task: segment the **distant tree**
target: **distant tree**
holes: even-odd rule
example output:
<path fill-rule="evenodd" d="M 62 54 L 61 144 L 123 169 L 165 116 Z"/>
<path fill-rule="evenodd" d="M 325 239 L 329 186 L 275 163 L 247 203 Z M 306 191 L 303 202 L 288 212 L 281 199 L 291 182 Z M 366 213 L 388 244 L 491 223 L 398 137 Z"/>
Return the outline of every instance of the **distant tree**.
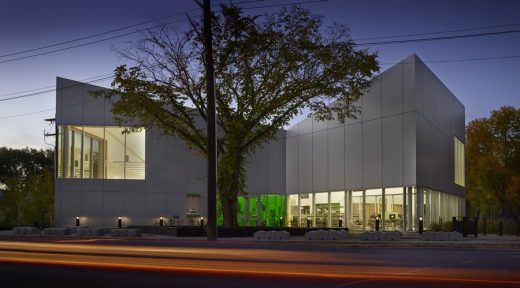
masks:
<path fill-rule="evenodd" d="M 327 28 L 323 26 L 322 19 L 299 7 L 284 9 L 277 13 L 260 16 L 244 15 L 239 7 L 222 5 L 220 14 L 214 14 L 212 27 L 215 64 L 217 114 L 217 125 L 221 132 L 218 139 L 218 191 L 223 211 L 224 227 L 237 226 L 237 196 L 247 194 L 245 166 L 247 157 L 263 144 L 274 138 L 278 130 L 287 125 L 294 116 L 308 108 L 318 120 L 330 120 L 336 118 L 342 122 L 359 110 L 353 104 L 370 84 L 370 79 L 379 68 L 375 54 L 371 54 L 366 50 L 356 50 L 345 26 L 337 24 Z M 114 104 L 112 109 L 119 124 L 127 124 L 136 119 L 140 126 L 154 127 L 165 134 L 175 135 L 203 156 L 207 156 L 205 129 L 207 119 L 202 30 L 201 25 L 195 24 L 183 34 L 163 29 L 158 32 L 149 32 L 130 49 L 122 51 L 120 55 L 136 63 L 134 67 L 119 66 L 115 70 L 115 79 L 112 84 L 113 90 L 105 94 L 122 96 Z"/>
<path fill-rule="evenodd" d="M 520 110 L 513 107 L 503 107 L 496 111 L 492 111 L 490 117 L 471 121 L 468 125 L 466 134 L 467 142 L 467 181 L 468 197 L 474 210 L 485 212 L 491 209 L 497 209 L 505 215 L 514 216 L 519 216 L 520 204 Z"/>
<path fill-rule="evenodd" d="M 0 150 L 0 181 L 7 186 L 0 199 L 0 221 L 5 225 L 13 226 L 30 225 L 35 225 L 47 226 L 53 224 L 54 204 L 53 150 L 19 149 L 15 149 L 2 147 Z"/>

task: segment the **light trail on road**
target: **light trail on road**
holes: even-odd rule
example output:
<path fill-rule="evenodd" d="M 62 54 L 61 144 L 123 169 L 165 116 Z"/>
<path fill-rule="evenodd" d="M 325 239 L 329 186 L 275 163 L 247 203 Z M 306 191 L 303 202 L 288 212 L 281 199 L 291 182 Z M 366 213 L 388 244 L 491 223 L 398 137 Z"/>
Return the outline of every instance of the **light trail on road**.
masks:
<path fill-rule="evenodd" d="M 481 284 L 492 284 L 508 286 L 520 286 L 520 274 L 496 269 L 478 269 L 465 267 L 409 266 L 399 266 L 393 261 L 372 259 L 360 253 L 341 252 L 291 251 L 264 249 L 208 247 L 164 247 L 121 245 L 98 245 L 86 244 L 14 242 L 0 241 L 0 263 L 22 263 L 42 265 L 68 266 L 101 269 L 111 269 L 189 273 L 254 276 L 314 278 L 361 279 L 438 282 L 457 282 Z"/>

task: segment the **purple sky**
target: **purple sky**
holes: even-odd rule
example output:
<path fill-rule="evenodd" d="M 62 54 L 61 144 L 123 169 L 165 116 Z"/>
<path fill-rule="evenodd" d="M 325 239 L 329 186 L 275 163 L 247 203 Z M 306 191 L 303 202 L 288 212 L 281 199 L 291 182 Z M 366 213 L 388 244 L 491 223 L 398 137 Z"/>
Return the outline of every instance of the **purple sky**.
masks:
<path fill-rule="evenodd" d="M 490 111 L 505 105 L 520 107 L 520 95 L 518 88 L 520 77 L 520 33 L 484 37 L 378 46 L 370 46 L 371 51 L 378 51 L 382 70 L 415 52 L 460 100 L 466 106 L 466 121 L 487 116 Z M 0 3 L 0 56 L 103 32 L 193 9 L 192 14 L 197 15 L 197 7 L 192 0 L 153 0 L 70 1 L 4 0 Z M 329 24 L 333 21 L 349 25 L 353 39 L 399 35 L 491 26 L 518 24 L 514 26 L 443 34 L 449 35 L 520 29 L 520 1 L 467 1 L 329 0 L 329 1 L 303 5 L 317 14 L 322 15 Z M 128 36 L 64 51 L 16 61 L 0 63 L 0 99 L 28 93 L 8 95 L 12 93 L 55 85 L 55 76 L 79 80 L 110 73 L 121 62 L 111 47 L 123 47 L 138 34 Z M 44 143 L 44 129 L 53 130 L 42 119 L 54 117 L 54 110 L 17 117 L 5 117 L 55 108 L 55 91 L 30 97 L 9 101 L 0 101 L 0 146 L 45 148 L 50 147 Z M 0 62 L 129 32 L 131 29 L 105 35 L 84 41 L 29 53 L 0 58 Z M 431 61 L 505 56 L 519 56 L 515 58 L 477 61 L 435 63 Z M 246 7 L 298 2 L 293 0 L 265 0 L 260 2 L 240 4 Z M 258 8 L 245 11 L 251 14 L 260 14 L 281 8 Z M 108 81 L 94 83 L 101 86 L 109 86 Z M 180 19 L 182 15 L 164 21 Z M 186 26 L 186 21 L 175 25 Z M 415 37 L 440 36 L 435 34 Z M 213 0 L 214 3 L 229 2 Z M 152 23 L 140 28 L 156 25 Z"/>

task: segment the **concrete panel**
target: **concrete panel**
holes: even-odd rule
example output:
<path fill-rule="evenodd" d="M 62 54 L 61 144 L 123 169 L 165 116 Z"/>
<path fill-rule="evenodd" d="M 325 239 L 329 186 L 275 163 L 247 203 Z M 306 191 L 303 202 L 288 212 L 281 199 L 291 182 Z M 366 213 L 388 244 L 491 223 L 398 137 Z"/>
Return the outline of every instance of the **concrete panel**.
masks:
<path fill-rule="evenodd" d="M 95 88 L 90 85 L 84 85 L 84 89 L 83 120 L 83 124 L 88 125 L 104 125 L 105 111 L 105 97 L 96 97 L 91 93 L 94 91 L 99 90 L 99 88 Z"/>
<path fill-rule="evenodd" d="M 146 138 L 146 169 L 145 174 L 146 184 L 146 191 L 149 193 L 162 193 L 166 192 L 167 161 L 167 146 L 168 140 L 166 136 L 151 135 L 147 129 Z"/>
<path fill-rule="evenodd" d="M 312 192 L 312 184 L 313 176 L 312 178 L 313 166 L 313 162 L 312 164 L 313 157 L 311 156 L 313 151 L 312 146 L 312 134 L 306 134 L 298 137 L 299 144 L 298 145 L 299 148 L 298 153 L 299 164 L 298 169 L 298 187 L 299 193 L 303 193 Z"/>
<path fill-rule="evenodd" d="M 61 221 L 62 214 L 61 209 L 62 209 L 61 205 L 62 199 L 61 200 L 62 195 L 61 190 L 61 186 L 57 180 L 55 183 L 54 206 L 54 211 L 55 225 L 56 227 L 60 227 L 62 226 Z"/>
<path fill-rule="evenodd" d="M 147 203 L 144 193 L 130 192 L 126 192 L 124 196 L 124 212 L 126 220 L 126 225 L 151 225 L 155 224 L 146 221 L 146 210 L 145 203 Z"/>
<path fill-rule="evenodd" d="M 105 125 L 115 125 L 113 114 L 111 111 L 112 107 L 112 103 L 114 103 L 120 99 L 120 96 L 116 95 L 109 98 L 105 98 L 105 102 L 104 121 Z"/>
<path fill-rule="evenodd" d="M 313 191 L 316 192 L 324 191 L 328 191 L 328 143 L 327 129 L 322 131 L 313 133 L 312 154 L 313 161 L 312 165 L 313 167 L 312 171 L 313 183 Z"/>
<path fill-rule="evenodd" d="M 286 187 L 285 178 L 286 164 L 285 166 L 286 154 L 286 139 L 284 133 L 279 133 L 277 139 L 272 141 L 268 146 L 268 165 L 267 169 L 268 177 L 268 190 L 270 194 L 274 194 L 285 195 Z"/>
<path fill-rule="evenodd" d="M 345 131 L 344 127 L 337 127 L 339 128 L 328 129 L 328 179 L 329 187 L 328 191 L 343 190 L 345 186 Z"/>
<path fill-rule="evenodd" d="M 246 164 L 247 178 L 246 185 L 247 183 L 246 192 L 254 194 L 267 193 L 268 183 L 267 171 L 268 167 L 267 163 L 268 159 L 267 147 L 265 146 L 257 148 L 254 154 L 249 156 Z"/>
<path fill-rule="evenodd" d="M 171 218 L 173 218 L 178 215 L 179 219 L 184 219 L 187 212 L 186 198 L 186 194 L 180 194 L 168 193 L 166 196 L 166 215 Z"/>
<path fill-rule="evenodd" d="M 311 133 L 313 128 L 313 122 L 312 118 L 307 117 L 299 123 L 298 128 L 298 135 L 302 135 L 304 134 Z"/>
<path fill-rule="evenodd" d="M 75 217 L 83 214 L 82 205 L 82 192 L 75 192 L 63 190 L 61 193 L 61 226 L 71 226 L 75 225 Z"/>
<path fill-rule="evenodd" d="M 159 217 L 162 215 L 166 215 L 167 212 L 166 207 L 167 200 L 166 197 L 166 193 L 148 193 L 150 194 L 146 194 L 146 220 L 158 221 Z"/>
<path fill-rule="evenodd" d="M 403 112 L 412 111 L 416 109 L 416 71 L 415 66 L 416 68 L 415 55 L 411 61 L 403 61 L 402 69 L 403 75 L 402 79 L 403 81 Z"/>
<path fill-rule="evenodd" d="M 78 192 L 82 191 L 82 186 L 84 181 L 81 179 L 70 179 L 62 178 L 58 180 L 61 184 L 61 189 L 62 191 L 73 192 Z"/>
<path fill-rule="evenodd" d="M 382 117 L 381 116 L 381 108 L 382 84 L 381 77 L 379 76 L 374 78 L 372 85 L 368 90 L 363 96 L 362 111 L 362 117 L 363 121 L 366 121 Z"/>
<path fill-rule="evenodd" d="M 176 140 L 172 138 L 169 138 L 168 144 L 166 152 L 166 189 L 167 193 L 180 193 L 184 194 L 188 193 L 188 177 L 196 177 L 192 174 L 188 175 L 188 163 L 195 156 L 189 155 L 190 151 L 184 146 L 180 140 Z"/>
<path fill-rule="evenodd" d="M 206 193 L 207 189 L 207 165 L 206 160 L 202 157 L 198 155 L 188 154 L 187 187 L 189 193 Z"/>
<path fill-rule="evenodd" d="M 125 215 L 124 206 L 125 192 L 113 192 L 111 193 L 103 193 L 103 202 L 104 200 L 103 213 L 104 217 L 103 222 L 103 226 L 108 227 L 117 227 L 118 216 L 123 216 L 123 226 L 126 226 L 126 222 Z"/>
<path fill-rule="evenodd" d="M 363 105 L 363 96 L 359 96 L 361 97 L 356 101 L 353 104 L 359 111 L 352 116 L 354 117 L 347 118 L 345 122 L 346 125 L 357 123 L 360 123 L 363 119 L 362 111 Z"/>
<path fill-rule="evenodd" d="M 350 190 L 361 188 L 363 187 L 363 127 L 362 123 L 357 123 L 359 124 L 354 124 L 345 126 L 345 155 L 346 171 L 345 180 L 345 189 Z"/>
<path fill-rule="evenodd" d="M 144 193 L 146 192 L 146 181 L 144 180 L 136 180 L 134 179 L 130 180 L 130 179 L 125 181 L 125 192 L 129 192 Z"/>
<path fill-rule="evenodd" d="M 312 119 L 313 131 L 314 132 L 323 131 L 321 130 L 326 130 L 328 126 L 328 121 L 319 121 L 314 118 L 310 118 Z"/>
<path fill-rule="evenodd" d="M 107 192 L 123 192 L 124 190 L 124 186 L 125 180 L 110 179 L 106 179 L 105 181 L 104 179 L 104 191 Z"/>
<path fill-rule="evenodd" d="M 103 192 L 83 192 L 83 210 L 81 215 L 77 214 L 80 216 L 80 222 L 81 226 L 96 227 L 103 226 L 103 205 L 104 207 L 103 198 Z"/>
<path fill-rule="evenodd" d="M 416 112 L 411 112 L 403 114 L 403 152 L 404 150 L 403 159 L 404 173 L 403 177 L 405 186 L 414 186 L 417 184 L 416 179 L 416 162 L 417 160 L 416 155 L 417 155 L 416 148 L 416 123 L 418 115 Z"/>
<path fill-rule="evenodd" d="M 400 113 L 402 113 L 403 103 L 402 97 L 403 91 L 403 78 L 402 80 L 403 66 L 404 64 L 400 63 L 390 68 L 381 74 L 382 84 L 382 115 L 383 117 Z"/>
<path fill-rule="evenodd" d="M 330 129 L 339 127 L 344 126 L 338 118 L 337 114 L 335 112 L 334 115 L 334 119 L 330 121 L 327 121 L 327 128 Z"/>
<path fill-rule="evenodd" d="M 366 188 L 377 188 L 382 186 L 382 150 L 381 127 L 381 119 L 377 119 L 371 121 L 363 122 L 363 186 Z"/>
<path fill-rule="evenodd" d="M 415 84 L 415 91 L 416 95 L 415 100 L 415 108 L 420 114 L 424 113 L 424 105 L 425 83 L 425 75 L 424 77 L 425 69 L 425 65 L 421 62 L 417 62 L 415 66 L 415 75 L 416 79 Z"/>
<path fill-rule="evenodd" d="M 104 180 L 102 179 L 83 179 L 81 180 L 77 180 L 82 182 L 79 186 L 81 187 L 82 184 L 82 190 L 86 192 L 99 192 L 103 191 L 104 187 L 103 182 L 104 184 Z"/>
<path fill-rule="evenodd" d="M 286 139 L 286 173 L 285 171 L 286 179 L 286 190 L 288 194 L 298 193 L 298 188 L 299 158 L 298 160 L 299 154 L 298 150 L 299 137 L 291 137 Z"/>
<path fill-rule="evenodd" d="M 383 160 L 383 187 L 394 187 L 403 186 L 403 131 L 403 118 L 402 114 L 382 118 L 382 135 L 383 150 L 382 154 Z"/>
<path fill-rule="evenodd" d="M 61 91 L 61 101 L 59 101 L 61 105 L 61 117 L 60 119 L 61 123 L 74 124 L 81 124 L 83 120 L 83 83 L 78 82 L 65 79 L 61 79 L 58 84 Z"/>

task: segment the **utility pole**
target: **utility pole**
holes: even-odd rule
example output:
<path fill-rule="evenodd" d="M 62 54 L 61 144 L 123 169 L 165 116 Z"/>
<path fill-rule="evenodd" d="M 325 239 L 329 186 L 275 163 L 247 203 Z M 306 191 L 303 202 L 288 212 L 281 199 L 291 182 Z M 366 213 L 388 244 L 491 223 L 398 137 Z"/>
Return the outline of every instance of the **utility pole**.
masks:
<path fill-rule="evenodd" d="M 217 241 L 217 213 L 216 209 L 217 179 L 217 148 L 216 125 L 216 111 L 214 83 L 214 68 L 212 42 L 211 19 L 211 7 L 210 0 L 203 0 L 203 16 L 204 20 L 203 28 L 204 36 L 206 79 L 207 101 L 207 137 L 208 141 L 207 145 L 208 155 L 208 180 L 207 195 L 208 199 L 207 216 L 207 239 L 211 241 Z"/>

